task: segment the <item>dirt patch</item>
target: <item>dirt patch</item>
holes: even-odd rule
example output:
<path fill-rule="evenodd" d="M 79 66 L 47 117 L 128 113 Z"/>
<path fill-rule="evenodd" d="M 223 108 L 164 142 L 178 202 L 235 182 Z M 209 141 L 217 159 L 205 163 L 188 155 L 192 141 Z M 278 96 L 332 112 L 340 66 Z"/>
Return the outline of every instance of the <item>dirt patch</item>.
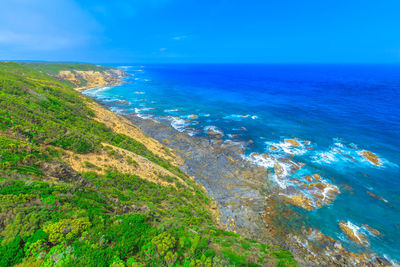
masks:
<path fill-rule="evenodd" d="M 114 169 L 122 173 L 134 174 L 145 180 L 166 186 L 170 185 L 175 186 L 175 181 L 178 181 L 185 185 L 187 184 L 181 179 L 167 170 L 143 157 L 129 151 L 104 143 L 104 149 L 97 153 L 77 154 L 70 151 L 65 151 L 66 155 L 62 159 L 73 168 L 76 172 L 83 172 L 94 171 L 101 174 L 105 174 L 108 169 Z"/>
<path fill-rule="evenodd" d="M 140 142 L 146 146 L 146 148 L 156 155 L 167 160 L 175 166 L 183 165 L 183 159 L 175 154 L 171 149 L 152 138 L 144 134 L 140 129 L 125 118 L 106 109 L 95 102 L 87 102 L 88 107 L 94 111 L 96 120 L 106 125 L 111 128 L 114 132 L 126 135 Z"/>

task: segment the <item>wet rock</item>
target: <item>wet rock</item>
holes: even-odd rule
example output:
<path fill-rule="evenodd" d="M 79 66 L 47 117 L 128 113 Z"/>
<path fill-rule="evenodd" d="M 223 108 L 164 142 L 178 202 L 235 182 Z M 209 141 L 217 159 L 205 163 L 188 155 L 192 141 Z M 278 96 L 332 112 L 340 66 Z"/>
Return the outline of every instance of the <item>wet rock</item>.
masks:
<path fill-rule="evenodd" d="M 300 207 L 306 209 L 306 210 L 310 210 L 314 209 L 314 204 L 312 199 L 308 197 L 301 193 L 297 193 L 299 194 L 291 195 L 283 195 L 284 200 L 290 204 L 294 206 Z"/>
<path fill-rule="evenodd" d="M 299 165 L 302 169 L 302 167 L 306 166 L 306 164 L 302 162 L 298 162 L 297 165 Z"/>
<path fill-rule="evenodd" d="M 270 150 L 276 151 L 277 149 L 278 151 L 278 148 L 274 146 L 270 146 Z"/>
<path fill-rule="evenodd" d="M 346 184 L 340 184 L 340 188 L 349 192 L 350 194 L 354 194 L 354 190 L 350 185 Z"/>
<path fill-rule="evenodd" d="M 388 203 L 388 201 L 382 197 L 378 196 L 372 192 L 368 190 L 366 190 L 366 193 L 372 197 L 383 201 L 386 203 Z"/>
<path fill-rule="evenodd" d="M 308 190 L 320 190 L 324 191 L 326 189 L 327 185 L 324 183 L 316 182 L 318 183 L 313 183 L 308 186 Z"/>
<path fill-rule="evenodd" d="M 375 264 L 378 266 L 393 266 L 393 264 L 385 258 L 381 257 L 376 257 L 375 260 Z"/>
<path fill-rule="evenodd" d="M 188 116 L 188 118 L 193 119 L 197 119 L 198 117 L 198 115 L 194 114 L 192 114 Z"/>
<path fill-rule="evenodd" d="M 320 180 L 321 178 L 322 177 L 318 174 L 314 174 L 313 177 L 315 180 Z"/>
<path fill-rule="evenodd" d="M 368 241 L 365 236 L 361 233 L 358 231 L 359 227 L 358 227 L 350 222 L 340 221 L 339 224 L 339 226 L 343 233 L 345 233 L 348 238 L 349 239 L 354 242 L 361 246 L 368 246 Z"/>
<path fill-rule="evenodd" d="M 297 179 L 290 179 L 290 181 L 294 184 L 302 186 L 304 189 L 306 186 L 307 185 L 303 182 Z"/>
<path fill-rule="evenodd" d="M 365 151 L 361 151 L 360 154 L 362 156 L 368 160 L 369 160 L 369 162 L 377 166 L 378 166 L 382 165 L 378 156 L 375 154 L 369 151 L 363 150 Z"/>
<path fill-rule="evenodd" d="M 341 193 L 340 192 L 337 188 L 337 187 L 330 184 L 318 182 L 314 183 L 311 183 L 307 188 L 307 189 L 314 198 L 315 196 L 315 202 L 317 207 L 320 207 L 324 205 L 328 205 L 333 202 L 336 198 L 336 196 Z"/>
<path fill-rule="evenodd" d="M 209 138 L 213 139 L 217 139 L 222 137 L 223 136 L 223 132 L 215 127 L 208 127 L 206 131 L 206 132 L 209 137 Z"/>
<path fill-rule="evenodd" d="M 301 146 L 300 142 L 294 139 L 285 139 L 284 142 L 289 144 L 294 147 L 299 147 Z"/>
<path fill-rule="evenodd" d="M 274 166 L 274 170 L 275 174 L 279 177 L 281 177 L 285 172 L 284 168 L 277 162 L 275 162 Z"/>
<path fill-rule="evenodd" d="M 367 224 L 363 224 L 362 226 L 371 234 L 375 236 L 378 236 L 382 234 L 377 230 L 371 227 Z"/>

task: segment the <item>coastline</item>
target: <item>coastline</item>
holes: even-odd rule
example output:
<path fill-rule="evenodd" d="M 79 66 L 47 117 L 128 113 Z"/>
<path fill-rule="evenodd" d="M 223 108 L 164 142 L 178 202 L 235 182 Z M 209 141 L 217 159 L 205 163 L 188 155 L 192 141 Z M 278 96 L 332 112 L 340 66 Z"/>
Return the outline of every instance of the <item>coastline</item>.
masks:
<path fill-rule="evenodd" d="M 133 114 L 118 114 L 127 119 L 146 135 L 151 137 L 168 147 L 176 154 L 184 160 L 179 165 L 186 173 L 194 177 L 196 182 L 202 185 L 211 197 L 216 201 L 220 216 L 220 227 L 226 230 L 234 231 L 245 237 L 253 238 L 270 245 L 278 245 L 291 251 L 299 263 L 306 266 L 331 265 L 378 265 L 383 266 L 392 265 L 386 259 L 379 257 L 371 251 L 370 254 L 358 254 L 344 249 L 337 240 L 323 234 L 317 229 L 308 228 L 302 219 L 302 215 L 294 210 L 279 196 L 280 192 L 278 187 L 272 183 L 271 178 L 272 174 L 262 167 L 252 164 L 243 158 L 242 146 L 234 145 L 226 145 L 217 136 L 201 137 L 190 136 L 186 133 L 181 133 L 170 126 L 167 122 L 141 118 Z M 108 110 L 112 107 L 109 103 L 105 103 L 92 98 L 96 102 Z M 309 236 L 313 236 L 315 243 L 310 242 Z M 318 249 L 322 244 L 326 247 L 322 250 Z"/>
<path fill-rule="evenodd" d="M 178 265 L 201 265 L 240 266 L 249 264 L 260 266 L 293 266 L 297 264 L 290 251 L 277 247 L 270 247 L 255 240 L 246 239 L 237 234 L 221 230 L 217 225 L 215 201 L 209 197 L 204 188 L 178 167 L 180 158 L 164 145 L 148 136 L 125 118 L 104 108 L 75 90 L 65 82 L 58 82 L 49 74 L 42 74 L 28 66 L 12 63 L 2 63 L 0 72 L 3 88 L 0 101 L 5 116 L 1 121 L 2 130 L 1 143 L 1 205 L 2 209 L 0 258 L 1 266 L 62 265 L 73 266 Z M 41 243 L 34 256 L 30 254 L 31 241 Z M 26 226 L 22 231 L 8 232 L 22 224 Z M 39 65 L 46 69 L 54 69 L 52 65 Z M 39 138 L 30 139 L 33 134 Z M 79 232 L 71 233 L 71 229 Z M 24 97 L 18 96 L 22 92 Z"/>
<path fill-rule="evenodd" d="M 112 111 L 112 104 L 101 101 L 91 97 L 94 101 L 115 114 L 126 118 L 146 135 L 158 141 L 172 150 L 182 159 L 179 166 L 207 190 L 208 194 L 216 200 L 220 216 L 220 227 L 230 231 L 234 231 L 245 237 L 250 237 L 271 245 L 278 245 L 291 251 L 299 263 L 306 266 L 335 265 L 360 265 L 387 266 L 396 264 L 378 256 L 371 250 L 367 253 L 357 253 L 344 249 L 339 241 L 323 234 L 319 230 L 307 227 L 304 221 L 304 217 L 280 197 L 281 192 L 277 186 L 273 184 L 271 177 L 273 173 L 268 172 L 265 168 L 255 165 L 244 159 L 242 148 L 237 145 L 227 145 L 215 134 L 208 137 L 198 137 L 179 132 L 166 121 L 142 118 L 134 114 L 120 114 Z M 90 88 L 84 88 L 81 92 L 89 89 L 100 88 L 105 86 L 97 86 Z M 120 84 L 106 85 L 106 87 L 119 85 Z"/>
<path fill-rule="evenodd" d="M 112 83 L 108 83 L 99 85 L 94 85 L 78 87 L 74 88 L 77 91 L 81 93 L 87 90 L 95 89 L 105 87 L 112 87 L 121 85 L 126 83 L 126 82 L 122 77 L 118 77 L 119 80 Z"/>

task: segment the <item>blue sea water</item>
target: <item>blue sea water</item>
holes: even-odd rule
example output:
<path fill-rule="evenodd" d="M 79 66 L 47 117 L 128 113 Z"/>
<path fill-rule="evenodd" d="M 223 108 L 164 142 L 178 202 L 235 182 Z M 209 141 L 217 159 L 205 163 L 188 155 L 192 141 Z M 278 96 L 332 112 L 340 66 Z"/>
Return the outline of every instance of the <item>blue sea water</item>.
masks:
<path fill-rule="evenodd" d="M 367 236 L 372 250 L 400 262 L 400 66 L 390 65 L 194 65 L 170 64 L 172 65 L 121 66 L 132 76 L 127 78 L 127 83 L 116 87 L 87 90 L 86 94 L 106 102 L 117 112 L 133 113 L 145 118 L 161 119 L 170 122 L 177 130 L 186 132 L 191 135 L 206 135 L 207 127 L 213 126 L 224 133 L 224 139 L 244 143 L 249 160 L 252 152 L 283 153 L 294 154 L 294 159 L 307 164 L 299 171 L 288 176 L 297 178 L 309 174 L 318 173 L 328 182 L 336 186 L 341 192 L 333 203 L 311 211 L 302 210 L 311 226 L 321 230 L 325 234 L 340 240 L 345 247 L 358 251 L 360 247 L 347 239 L 338 226 L 339 221 L 349 221 L 360 228 Z M 368 150 L 379 156 L 382 166 L 375 166 L 359 154 L 364 150 Z M 294 138 L 300 141 L 310 141 L 310 144 L 296 148 L 285 146 L 285 138 Z M 369 235 L 362 227 L 365 223 L 383 233 L 378 236 Z M 270 145 L 277 147 L 278 151 L 271 151 Z M 267 162 L 256 162 L 270 168 Z M 380 198 L 373 197 L 366 192 L 371 192 Z"/>

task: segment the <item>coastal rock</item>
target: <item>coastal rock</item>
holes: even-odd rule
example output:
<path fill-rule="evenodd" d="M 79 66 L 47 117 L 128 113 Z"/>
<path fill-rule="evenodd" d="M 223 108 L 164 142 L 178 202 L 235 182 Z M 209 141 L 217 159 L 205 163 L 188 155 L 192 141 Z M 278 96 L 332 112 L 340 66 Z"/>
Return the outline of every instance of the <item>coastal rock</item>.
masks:
<path fill-rule="evenodd" d="M 312 183 L 308 186 L 308 190 L 319 190 L 324 191 L 326 189 L 327 185 L 326 184 L 319 182 L 315 182 L 317 183 Z"/>
<path fill-rule="evenodd" d="M 193 119 L 197 119 L 198 117 L 198 115 L 194 114 L 192 114 L 188 116 L 188 118 Z"/>
<path fill-rule="evenodd" d="M 285 172 L 284 168 L 277 162 L 275 162 L 274 165 L 274 170 L 275 174 L 279 177 L 281 177 Z"/>
<path fill-rule="evenodd" d="M 350 194 L 354 194 L 354 190 L 350 185 L 346 184 L 341 184 L 340 187 L 345 190 L 349 192 Z"/>
<path fill-rule="evenodd" d="M 300 207 L 306 209 L 306 210 L 310 210 L 314 209 L 314 204 L 312 199 L 308 197 L 301 193 L 297 193 L 299 194 L 291 195 L 283 195 L 284 200 L 290 204 L 294 206 Z"/>
<path fill-rule="evenodd" d="M 359 227 L 355 225 L 350 222 L 340 221 L 339 224 L 339 226 L 343 233 L 345 233 L 348 238 L 349 239 L 354 242 L 361 246 L 367 246 L 369 245 L 368 241 L 365 236 L 361 233 L 359 231 Z"/>
<path fill-rule="evenodd" d="M 206 134 L 212 139 L 217 139 L 222 137 L 223 136 L 223 132 L 215 127 L 216 126 L 211 126 L 206 128 Z"/>
<path fill-rule="evenodd" d="M 297 165 L 299 165 L 302 169 L 302 167 L 306 166 L 306 164 L 302 162 L 298 162 Z"/>
<path fill-rule="evenodd" d="M 297 185 L 297 188 L 289 187 L 284 196 L 284 200 L 289 203 L 295 206 L 300 207 L 307 210 L 313 210 L 332 203 L 340 193 L 339 189 L 335 186 L 331 184 L 327 183 L 317 182 L 307 184 L 297 179 L 289 179 L 293 184 Z"/>
<path fill-rule="evenodd" d="M 290 179 L 290 181 L 294 184 L 299 185 L 303 188 L 306 188 L 306 184 L 298 179 Z"/>
<path fill-rule="evenodd" d="M 315 180 L 320 180 L 321 178 L 322 177 L 318 174 L 313 174 L 315 175 L 312 175 Z"/>
<path fill-rule="evenodd" d="M 381 166 L 382 164 L 378 156 L 375 154 L 369 151 L 363 150 L 365 151 L 361 151 L 359 154 L 369 161 L 371 163 L 377 166 Z"/>
<path fill-rule="evenodd" d="M 318 183 L 313 183 L 308 186 L 308 188 L 307 188 L 312 196 L 315 197 L 315 201 L 316 205 L 318 208 L 322 206 L 331 204 L 336 198 L 336 196 L 341 193 L 340 192 L 337 188 L 337 187 L 330 184 L 323 183 L 317 182 Z"/>
<path fill-rule="evenodd" d="M 278 151 L 278 148 L 274 146 L 270 146 L 270 150 L 276 151 L 277 149 Z"/>
<path fill-rule="evenodd" d="M 363 224 L 362 226 L 371 234 L 375 236 L 378 236 L 382 234 L 377 230 L 371 227 L 367 224 Z"/>
<path fill-rule="evenodd" d="M 366 190 L 366 193 L 372 197 L 383 201 L 383 202 L 388 203 L 388 201 L 382 197 L 378 196 L 372 192 L 368 190 Z"/>
<path fill-rule="evenodd" d="M 299 147 L 301 146 L 300 142 L 294 139 L 285 139 L 284 142 L 294 147 Z"/>

